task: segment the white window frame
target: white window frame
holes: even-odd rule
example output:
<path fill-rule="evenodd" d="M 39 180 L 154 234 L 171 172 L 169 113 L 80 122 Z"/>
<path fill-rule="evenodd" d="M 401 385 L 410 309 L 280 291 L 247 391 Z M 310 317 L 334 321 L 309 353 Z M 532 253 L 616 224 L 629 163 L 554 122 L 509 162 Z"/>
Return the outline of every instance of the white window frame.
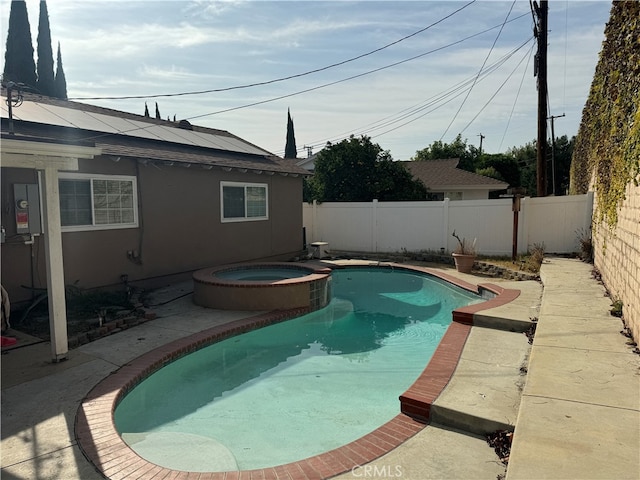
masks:
<path fill-rule="evenodd" d="M 118 175 L 92 174 L 78 173 L 68 173 L 60 172 L 57 180 L 88 180 L 90 183 L 90 194 L 92 218 L 92 225 L 83 225 L 61 226 L 61 232 L 72 232 L 106 230 L 123 229 L 136 228 L 139 226 L 138 205 L 137 180 L 136 176 Z M 95 224 L 94 192 L 93 180 L 105 180 L 130 181 L 132 184 L 133 207 L 134 221 L 130 223 L 108 224 Z"/>
<path fill-rule="evenodd" d="M 259 221 L 269 220 L 269 191 L 268 184 L 264 183 L 248 183 L 242 182 L 220 181 L 220 217 L 222 223 L 242 222 Z M 238 217 L 226 218 L 224 214 L 224 187 L 243 187 L 245 190 L 245 217 Z M 247 209 L 246 200 L 247 202 L 246 189 L 249 187 L 255 187 L 264 188 L 265 192 L 265 216 L 255 217 L 247 217 L 246 214 Z"/>

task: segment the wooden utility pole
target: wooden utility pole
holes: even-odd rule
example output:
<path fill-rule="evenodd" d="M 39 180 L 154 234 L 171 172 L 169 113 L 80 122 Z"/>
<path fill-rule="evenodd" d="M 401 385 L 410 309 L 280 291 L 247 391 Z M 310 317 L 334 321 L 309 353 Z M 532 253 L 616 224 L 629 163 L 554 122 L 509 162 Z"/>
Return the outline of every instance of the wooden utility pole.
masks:
<path fill-rule="evenodd" d="M 482 154 L 482 148 L 483 140 L 485 137 L 481 132 L 478 136 L 480 137 L 479 152 L 480 157 Z"/>
<path fill-rule="evenodd" d="M 536 68 L 538 95 L 538 124 L 537 147 L 537 196 L 542 197 L 547 195 L 546 186 L 547 182 L 546 167 L 547 145 L 547 130 L 546 126 L 547 118 L 547 41 L 548 19 L 548 0 L 540 0 L 540 7 L 535 0 L 533 6 L 537 20 L 534 32 L 537 38 L 538 44 L 538 48 L 536 56 Z"/>

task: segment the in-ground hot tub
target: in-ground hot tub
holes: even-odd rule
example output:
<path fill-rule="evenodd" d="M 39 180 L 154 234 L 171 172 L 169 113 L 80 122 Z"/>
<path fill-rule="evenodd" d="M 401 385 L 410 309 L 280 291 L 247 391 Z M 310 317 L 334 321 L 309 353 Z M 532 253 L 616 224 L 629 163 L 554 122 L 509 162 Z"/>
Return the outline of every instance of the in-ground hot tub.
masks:
<path fill-rule="evenodd" d="M 253 311 L 299 308 L 308 308 L 312 311 L 326 306 L 331 299 L 330 290 L 331 269 L 291 263 L 254 263 L 250 264 L 237 264 L 203 269 L 193 273 L 194 287 L 194 302 L 198 305 L 211 308 L 230 310 Z"/>

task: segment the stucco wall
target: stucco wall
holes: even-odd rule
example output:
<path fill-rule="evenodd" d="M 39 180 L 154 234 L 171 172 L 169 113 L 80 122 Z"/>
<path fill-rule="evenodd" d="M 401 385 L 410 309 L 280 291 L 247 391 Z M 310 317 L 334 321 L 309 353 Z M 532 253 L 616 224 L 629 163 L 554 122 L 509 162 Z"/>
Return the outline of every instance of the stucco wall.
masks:
<path fill-rule="evenodd" d="M 624 318 L 636 341 L 640 340 L 640 187 L 629 184 L 626 191 L 626 199 L 619 211 L 618 223 L 614 232 L 610 232 L 606 224 L 599 225 L 595 230 L 593 237 L 594 245 L 595 266 L 602 276 L 602 280 L 612 296 L 612 300 L 618 299 L 623 302 L 623 312 Z"/>
<path fill-rule="evenodd" d="M 107 158 L 80 161 L 80 172 L 137 176 L 139 225 L 135 228 L 62 233 L 65 279 L 67 285 L 74 284 L 82 288 L 92 288 L 120 284 L 121 275 L 128 275 L 129 282 L 188 272 L 202 268 L 235 262 L 261 260 L 287 260 L 302 250 L 302 179 L 289 176 L 245 173 L 193 167 L 136 164 L 136 160 L 123 158 L 117 163 Z M 26 245 L 15 234 L 15 212 L 13 206 L 12 183 L 37 183 L 37 174 L 33 170 L 2 168 L 2 222 L 11 241 L 2 245 L 2 282 L 14 303 L 31 298 L 31 291 L 25 287 L 46 288 L 46 267 L 44 261 L 44 240 L 42 236 L 36 237 L 33 245 Z M 268 184 L 269 220 L 222 223 L 220 207 L 220 181 Z M 130 251 L 138 251 L 141 262 L 132 261 L 126 254 Z"/>

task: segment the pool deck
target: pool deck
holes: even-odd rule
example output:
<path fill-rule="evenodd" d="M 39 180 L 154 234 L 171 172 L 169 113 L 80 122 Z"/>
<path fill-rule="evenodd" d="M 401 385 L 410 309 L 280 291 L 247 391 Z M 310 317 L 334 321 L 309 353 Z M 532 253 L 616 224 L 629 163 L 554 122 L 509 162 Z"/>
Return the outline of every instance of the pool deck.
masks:
<path fill-rule="evenodd" d="M 506 479 L 551 478 L 640 478 L 640 360 L 621 334 L 621 320 L 609 315 L 610 299 L 604 296 L 604 288 L 590 276 L 592 266 L 578 261 L 553 257 L 545 260 L 541 274 L 544 287 L 533 281 L 515 282 L 461 274 L 443 267 L 435 267 L 471 283 L 488 283 L 521 290 L 520 296 L 508 305 L 477 313 L 451 380 L 432 405 L 429 426 L 418 426 L 404 443 L 369 463 L 336 477 L 342 479 L 368 478 L 439 479 L 484 478 L 493 480 L 506 469 L 479 433 L 516 426 Z M 67 362 L 50 364 L 50 346 L 44 342 L 2 352 L 2 414 L 1 475 L 3 479 L 97 479 L 104 478 L 84 456 L 75 437 L 74 424 L 80 403 L 96 385 L 142 355 L 205 330 L 254 316 L 255 312 L 214 311 L 194 306 L 188 296 L 155 308 L 157 319 L 71 350 Z M 159 290 L 153 300 L 158 304 L 187 292 L 192 285 L 182 284 Z M 521 332 L 533 316 L 538 318 L 536 335 L 532 346 Z M 153 470 L 139 469 L 126 478 L 176 478 Z M 255 476 L 228 475 L 220 478 L 267 478 Z M 206 475 L 191 474 L 179 478 L 214 478 Z M 301 474 L 295 477 L 290 474 L 271 478 L 312 478 Z"/>

